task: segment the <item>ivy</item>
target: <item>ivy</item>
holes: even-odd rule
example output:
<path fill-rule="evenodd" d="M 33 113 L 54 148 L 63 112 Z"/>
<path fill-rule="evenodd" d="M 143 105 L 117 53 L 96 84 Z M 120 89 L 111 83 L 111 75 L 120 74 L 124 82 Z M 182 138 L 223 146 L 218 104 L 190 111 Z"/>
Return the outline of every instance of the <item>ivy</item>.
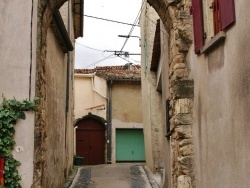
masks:
<path fill-rule="evenodd" d="M 15 159 L 13 158 L 12 151 L 14 147 L 15 143 L 15 141 L 13 138 L 15 132 L 14 128 L 16 124 L 18 119 L 25 119 L 25 111 L 34 110 L 35 108 L 35 101 L 38 99 L 36 98 L 32 101 L 25 100 L 19 101 L 14 98 L 12 99 L 6 99 L 3 95 L 3 101 L 1 105 L 0 106 L 0 157 L 4 157 L 5 159 L 4 175 L 5 181 L 5 187 L 8 188 L 18 188 L 22 186 L 20 184 L 21 176 L 18 174 L 17 167 L 21 165 L 21 163 Z M 0 187 L 1 188 L 1 184 Z"/>

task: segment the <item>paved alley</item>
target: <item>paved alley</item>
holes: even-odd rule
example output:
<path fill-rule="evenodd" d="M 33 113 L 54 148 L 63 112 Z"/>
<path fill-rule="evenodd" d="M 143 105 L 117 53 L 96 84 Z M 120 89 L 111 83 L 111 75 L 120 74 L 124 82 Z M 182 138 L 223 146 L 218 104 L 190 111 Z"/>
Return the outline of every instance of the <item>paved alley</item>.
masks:
<path fill-rule="evenodd" d="M 143 167 L 143 165 L 133 164 L 129 163 L 129 164 L 125 163 L 127 164 L 111 164 L 107 165 L 107 164 L 102 165 L 88 166 L 80 167 L 70 187 L 71 188 L 118 188 L 116 187 L 123 188 L 150 188 L 152 187 L 149 181 L 146 173 Z"/>

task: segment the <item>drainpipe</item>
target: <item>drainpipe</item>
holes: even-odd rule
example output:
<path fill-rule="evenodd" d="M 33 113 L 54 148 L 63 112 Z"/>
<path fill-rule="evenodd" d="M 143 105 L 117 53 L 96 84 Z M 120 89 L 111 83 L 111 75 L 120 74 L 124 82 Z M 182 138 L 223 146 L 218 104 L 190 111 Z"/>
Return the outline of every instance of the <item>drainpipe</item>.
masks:
<path fill-rule="evenodd" d="M 65 118 L 65 134 L 64 132 L 65 140 L 64 146 L 65 152 L 65 164 L 64 168 L 67 169 L 68 167 L 68 162 L 67 162 L 69 158 L 69 152 L 67 150 L 67 133 L 68 121 L 69 105 L 69 90 L 70 72 L 71 68 L 70 63 L 70 53 L 69 49 L 67 53 L 67 57 L 66 78 L 66 101 Z M 70 36 L 70 11 L 71 1 L 69 0 L 68 3 L 68 20 L 67 27 L 68 33 L 67 33 L 70 41 L 71 43 Z M 66 170 L 64 170 L 64 171 L 64 175 L 66 178 L 67 174 Z"/>
<path fill-rule="evenodd" d="M 108 144 L 108 149 L 107 147 L 108 151 L 107 150 L 108 157 L 108 164 L 111 164 L 112 157 L 110 156 L 112 156 L 112 152 L 111 148 L 112 144 L 112 86 L 113 82 L 112 80 L 108 80 L 108 97 L 109 99 L 108 104 L 107 117 L 108 121 L 107 130 Z"/>
<path fill-rule="evenodd" d="M 111 138 L 111 85 L 108 84 L 108 88 L 109 92 L 108 97 L 106 97 L 97 91 L 94 86 L 94 81 L 95 73 L 94 73 L 91 79 L 92 79 L 92 87 L 93 91 L 94 91 L 101 96 L 106 99 L 107 103 L 106 120 L 107 118 L 107 163 L 110 164 L 111 164 L 111 143 L 112 145 Z"/>
<path fill-rule="evenodd" d="M 76 156 L 76 130 L 78 127 L 79 126 L 75 126 L 74 129 L 74 156 Z"/>
<path fill-rule="evenodd" d="M 4 188 L 4 170 L 5 162 L 5 158 L 1 157 L 0 158 L 0 182 L 1 188 Z"/>
<path fill-rule="evenodd" d="M 66 80 L 67 78 L 66 83 L 66 113 L 68 113 L 69 107 L 69 103 L 68 105 L 69 101 L 69 80 L 70 72 L 69 74 L 70 68 L 70 51 L 68 51 L 67 56 L 67 75 Z M 71 3 L 70 5 L 70 0 L 68 2 L 68 24 L 67 22 L 68 26 L 68 34 L 70 40 L 70 7 Z"/>

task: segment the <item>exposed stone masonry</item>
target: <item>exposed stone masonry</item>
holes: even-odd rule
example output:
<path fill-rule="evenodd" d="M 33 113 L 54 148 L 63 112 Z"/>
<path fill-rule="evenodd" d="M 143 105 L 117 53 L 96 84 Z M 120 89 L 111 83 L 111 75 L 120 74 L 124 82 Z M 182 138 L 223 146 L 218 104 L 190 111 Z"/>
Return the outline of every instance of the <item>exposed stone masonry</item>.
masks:
<path fill-rule="evenodd" d="M 193 122 L 192 118 L 193 96 L 193 81 L 189 79 L 189 72 L 188 63 L 186 60 L 186 56 L 189 48 L 192 43 L 192 23 L 190 14 L 191 0 L 160 0 L 156 1 L 152 0 L 148 0 L 148 3 L 155 8 L 170 36 L 169 39 L 169 63 L 170 103 L 170 109 L 169 114 L 171 118 L 171 134 L 170 138 L 171 148 L 171 166 L 172 170 L 171 187 L 176 188 L 196 188 L 194 170 L 194 158 L 192 138 L 192 126 Z"/>
<path fill-rule="evenodd" d="M 37 188 L 43 187 L 42 183 L 43 177 L 43 172 L 45 161 L 45 152 L 46 148 L 45 144 L 46 132 L 46 88 L 45 78 L 46 72 L 45 66 L 46 58 L 46 50 L 47 46 L 46 43 L 47 31 L 52 19 L 52 13 L 55 8 L 58 8 L 68 0 L 38 0 L 37 31 L 37 56 L 36 87 L 35 95 L 41 99 L 37 103 L 38 108 L 36 112 L 35 123 L 35 139 L 34 174 L 33 183 L 32 187 Z"/>

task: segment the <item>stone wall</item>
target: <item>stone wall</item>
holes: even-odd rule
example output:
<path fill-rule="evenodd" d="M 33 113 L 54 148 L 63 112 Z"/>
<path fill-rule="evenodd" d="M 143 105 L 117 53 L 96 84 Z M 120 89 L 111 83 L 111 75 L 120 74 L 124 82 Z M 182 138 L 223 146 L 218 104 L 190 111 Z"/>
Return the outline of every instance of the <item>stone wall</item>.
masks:
<path fill-rule="evenodd" d="M 187 60 L 187 54 L 192 42 L 192 24 L 190 12 L 191 0 L 170 0 L 166 1 L 162 0 L 155 1 L 149 0 L 149 4 L 156 10 L 164 25 L 166 30 L 169 34 L 169 84 L 170 84 L 169 88 L 170 98 L 169 96 L 170 106 L 169 115 L 171 119 L 170 140 L 171 152 L 170 150 L 171 162 L 171 187 L 175 188 L 190 187 L 196 187 L 194 172 L 194 159 L 192 137 L 192 126 L 193 122 L 192 118 L 193 108 L 193 81 L 189 79 L 189 68 Z"/>
<path fill-rule="evenodd" d="M 40 99 L 37 103 L 38 108 L 37 109 L 35 117 L 35 136 L 34 169 L 34 174 L 33 183 L 32 187 L 36 188 L 43 187 L 51 187 L 49 183 L 53 184 L 53 181 L 58 178 L 61 182 L 57 181 L 54 183 L 55 187 L 59 187 L 62 186 L 63 180 L 70 170 L 68 165 L 65 164 L 65 159 L 63 159 L 63 164 L 59 167 L 55 169 L 55 173 L 49 177 L 45 175 L 47 165 L 55 162 L 59 162 L 57 157 L 55 156 L 54 160 L 50 161 L 46 161 L 50 152 L 47 152 L 54 149 L 49 147 L 49 142 L 47 138 L 48 134 L 48 127 L 54 125 L 47 121 L 48 112 L 49 98 L 54 96 L 47 96 L 50 91 L 47 82 L 49 78 L 47 77 L 49 73 L 47 67 L 47 45 L 48 29 L 51 23 L 52 18 L 52 14 L 56 8 L 60 8 L 67 0 L 59 0 L 55 1 L 49 0 L 38 0 L 37 27 L 37 53 L 36 60 L 37 64 L 36 69 L 36 96 L 40 98 Z M 64 111 L 64 116 L 60 115 L 57 118 L 61 117 L 60 121 L 64 121 L 63 128 L 65 130 L 65 117 L 67 117 L 67 122 L 72 121 L 72 111 L 69 111 L 67 115 Z M 65 99 L 64 101 L 58 98 L 57 100 L 57 104 L 64 103 L 62 111 L 66 110 L 65 105 Z M 62 152 L 60 158 L 68 158 L 65 156 L 65 152 L 69 152 L 73 150 L 73 149 Z M 68 154 L 66 155 L 72 157 L 66 162 L 72 163 L 73 154 Z M 62 64 L 66 65 L 63 58 Z M 72 97 L 68 99 L 72 102 Z M 61 136 L 65 137 L 65 132 Z M 63 72 L 66 73 L 66 67 Z M 67 165 L 69 168 L 64 169 Z M 65 86 L 65 82 L 61 83 Z M 56 127 L 53 131 L 57 131 Z M 55 73 L 51 78 L 55 76 L 56 77 Z M 66 92 L 65 91 L 57 91 L 60 92 Z M 71 125 L 66 125 L 69 127 Z M 62 144 L 64 145 L 65 141 Z M 48 179 L 44 179 L 47 177 Z M 57 144 L 61 145 L 60 143 Z"/>

